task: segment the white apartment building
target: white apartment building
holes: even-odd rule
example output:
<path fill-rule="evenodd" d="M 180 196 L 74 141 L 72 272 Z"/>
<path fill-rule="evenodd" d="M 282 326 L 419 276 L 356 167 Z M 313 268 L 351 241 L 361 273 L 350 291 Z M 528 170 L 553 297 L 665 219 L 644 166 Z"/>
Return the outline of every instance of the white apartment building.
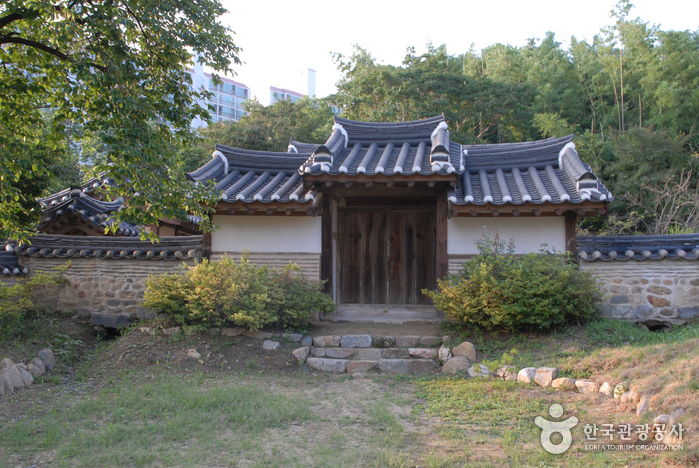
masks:
<path fill-rule="evenodd" d="M 243 103 L 250 98 L 250 88 L 244 84 L 225 77 L 221 77 L 222 84 L 214 84 L 212 74 L 204 72 L 203 66 L 196 62 L 194 67 L 188 71 L 192 76 L 192 87 L 197 90 L 203 87 L 212 94 L 210 98 L 200 103 L 204 107 L 208 107 L 213 123 L 224 121 L 240 120 L 245 114 Z M 192 127 L 197 128 L 202 127 L 207 125 L 206 121 L 199 119 L 195 119 L 192 123 Z"/>

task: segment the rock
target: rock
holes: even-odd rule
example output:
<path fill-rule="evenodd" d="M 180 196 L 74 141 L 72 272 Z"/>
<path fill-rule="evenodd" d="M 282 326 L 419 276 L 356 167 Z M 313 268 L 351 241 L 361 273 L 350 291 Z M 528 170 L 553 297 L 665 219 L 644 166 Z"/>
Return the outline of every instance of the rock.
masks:
<path fill-rule="evenodd" d="M 453 348 L 452 351 L 453 356 L 466 356 L 471 362 L 475 362 L 476 358 L 476 351 L 475 347 L 472 343 L 468 342 L 464 342 L 457 346 Z"/>
<path fill-rule="evenodd" d="M 278 351 L 280 347 L 281 346 L 279 342 L 274 341 L 270 340 L 265 340 L 263 343 L 263 349 L 267 351 Z"/>
<path fill-rule="evenodd" d="M 14 390 L 19 389 L 24 387 L 19 369 L 14 365 L 14 364 L 3 371 L 8 373 L 8 375 Z"/>
<path fill-rule="evenodd" d="M 677 420 L 685 411 L 681 408 L 680 408 L 670 413 L 666 427 L 665 435 L 663 439 L 663 443 L 667 445 L 674 445 L 682 443 L 682 439 L 678 436 L 676 427 L 676 433 L 672 433 L 673 426 L 677 426 Z M 683 437 L 687 437 L 683 433 Z"/>
<path fill-rule="evenodd" d="M 442 362 L 445 362 L 452 358 L 452 353 L 449 347 L 443 345 L 439 348 L 438 352 L 438 356 L 439 358 Z"/>
<path fill-rule="evenodd" d="M 215 336 L 219 336 L 221 334 L 221 330 L 220 328 L 212 327 L 207 330 L 207 334 L 213 337 Z"/>
<path fill-rule="evenodd" d="M 454 375 L 460 373 L 466 373 L 471 366 L 471 361 L 465 356 L 455 356 L 448 360 L 442 367 L 442 372 L 448 374 Z"/>
<path fill-rule="evenodd" d="M 41 360 L 37 358 L 33 358 L 30 362 L 30 364 L 31 364 L 38 368 L 42 373 L 42 376 L 46 371 L 44 364 Z"/>
<path fill-rule="evenodd" d="M 407 335 L 409 336 L 403 336 L 397 337 L 397 346 L 400 348 L 406 348 L 413 347 L 417 346 L 420 340 L 421 336 L 413 336 Z"/>
<path fill-rule="evenodd" d="M 576 389 L 576 381 L 572 379 L 564 377 L 554 379 L 551 383 L 551 387 L 555 389 L 565 390 L 564 391 Z"/>
<path fill-rule="evenodd" d="M 0 371 L 8 369 L 12 366 L 14 366 L 14 364 L 11 359 L 7 358 L 6 358 L 1 361 L 0 362 Z"/>
<path fill-rule="evenodd" d="M 126 313 L 113 314 L 109 313 L 100 313 L 92 312 L 91 316 L 91 320 L 93 324 L 97 326 L 101 326 L 107 328 L 115 328 L 115 329 L 128 327 L 129 322 L 130 314 Z"/>
<path fill-rule="evenodd" d="M 102 333 L 106 332 L 106 328 L 101 326 L 93 326 L 93 329 L 99 333 Z"/>
<path fill-rule="evenodd" d="M 55 369 L 55 363 L 54 356 L 52 350 L 47 348 L 38 352 L 38 357 L 44 364 L 46 371 L 53 370 Z"/>
<path fill-rule="evenodd" d="M 558 372 L 556 368 L 546 367 L 542 367 L 537 369 L 534 379 L 534 382 L 538 385 L 543 387 L 547 387 L 551 385 L 552 381 L 557 377 Z"/>
<path fill-rule="evenodd" d="M 283 339 L 284 338 L 290 340 L 295 343 L 297 343 L 301 341 L 303 337 L 303 335 L 302 334 L 292 333 L 286 333 L 282 334 Z"/>
<path fill-rule="evenodd" d="M 517 381 L 525 383 L 532 383 L 536 374 L 537 368 L 532 367 L 528 367 L 520 370 L 517 376 Z"/>
<path fill-rule="evenodd" d="M 667 425 L 669 421 L 670 417 L 669 415 L 665 414 L 661 414 L 656 417 L 653 422 L 654 425 Z"/>
<path fill-rule="evenodd" d="M 343 348 L 328 348 L 326 351 L 326 357 L 331 358 L 341 359 L 345 359 L 356 354 L 357 350 L 353 349 Z"/>
<path fill-rule="evenodd" d="M 650 396 L 646 395 L 641 396 L 641 397 L 636 409 L 636 415 L 639 416 L 643 414 L 648 411 L 650 404 Z"/>
<path fill-rule="evenodd" d="M 433 349 L 427 348 L 409 348 L 408 351 L 409 355 L 415 357 L 425 359 L 434 359 L 438 357 L 438 351 Z"/>
<path fill-rule="evenodd" d="M 621 403 L 634 403 L 639 401 L 640 399 L 640 394 L 639 396 L 635 389 L 631 389 L 621 395 L 620 400 Z"/>
<path fill-rule="evenodd" d="M 340 342 L 341 336 L 318 336 L 313 338 L 313 345 L 317 347 L 327 348 L 330 347 L 340 347 Z"/>
<path fill-rule="evenodd" d="M 221 330 L 221 334 L 228 337 L 233 337 L 241 335 L 245 333 L 246 333 L 246 329 L 242 328 L 224 328 Z"/>
<path fill-rule="evenodd" d="M 442 344 L 442 339 L 438 337 L 434 336 L 422 336 L 419 341 L 419 344 L 425 346 L 437 346 Z"/>
<path fill-rule="evenodd" d="M 27 366 L 23 363 L 16 363 L 15 366 L 19 368 L 17 369 L 27 370 Z"/>
<path fill-rule="evenodd" d="M 301 364 L 305 363 L 306 359 L 308 356 L 310 352 L 310 347 L 306 346 L 303 347 L 295 349 L 292 353 L 296 358 L 299 362 Z"/>
<path fill-rule="evenodd" d="M 347 366 L 347 372 L 351 374 L 359 373 L 363 373 L 376 368 L 378 364 L 378 360 L 351 360 Z"/>
<path fill-rule="evenodd" d="M 309 347 L 313 345 L 313 338 L 310 336 L 306 336 L 301 339 L 300 344 L 305 347 Z"/>
<path fill-rule="evenodd" d="M 7 369 L 2 369 L 4 370 L 0 370 L 0 396 L 8 396 L 14 392 L 14 386 L 11 379 Z"/>
<path fill-rule="evenodd" d="M 33 384 L 34 380 L 33 376 L 25 369 L 20 368 L 18 367 L 17 369 L 20 375 L 20 379 L 23 385 L 27 387 Z"/>
<path fill-rule="evenodd" d="M 181 327 L 170 327 L 172 328 L 167 328 L 162 330 L 164 335 L 169 336 L 173 336 L 179 334 L 181 331 Z"/>
<path fill-rule="evenodd" d="M 404 359 L 382 359 L 378 361 L 379 371 L 390 374 L 397 374 L 404 375 L 410 372 L 409 368 L 408 361 Z"/>
<path fill-rule="evenodd" d="M 502 378 L 507 381 L 517 381 L 517 376 L 516 367 L 509 365 L 505 366 L 501 366 L 497 369 L 496 374 L 498 377 Z"/>
<path fill-rule="evenodd" d="M 412 359 L 408 361 L 410 373 L 415 374 L 420 374 L 432 372 L 439 370 L 439 366 L 434 360 L 430 359 Z"/>
<path fill-rule="evenodd" d="M 591 381 L 583 380 L 577 380 L 575 383 L 579 393 L 583 394 L 590 393 L 598 393 L 598 387 L 596 383 Z"/>
<path fill-rule="evenodd" d="M 392 348 L 397 346 L 397 342 L 395 337 L 391 336 L 377 336 L 373 338 L 372 343 L 375 348 Z"/>
<path fill-rule="evenodd" d="M 324 348 L 312 348 L 311 351 L 311 355 L 312 357 L 323 358 L 326 356 L 326 349 Z"/>
<path fill-rule="evenodd" d="M 367 348 L 371 347 L 372 343 L 372 337 L 367 334 L 365 335 L 345 335 L 341 337 L 340 342 L 340 346 L 343 348 Z"/>
<path fill-rule="evenodd" d="M 43 375 L 44 373 L 37 367 L 30 363 L 27 367 L 27 371 L 35 378 L 37 378 Z"/>
<path fill-rule="evenodd" d="M 152 335 L 156 334 L 157 330 L 153 327 L 152 327 L 143 326 L 138 329 L 140 332 Z"/>
<path fill-rule="evenodd" d="M 467 371 L 470 377 L 490 377 L 490 372 L 487 366 L 480 364 L 476 364 L 469 367 Z"/>
<path fill-rule="evenodd" d="M 188 349 L 187 352 L 187 357 L 190 358 L 197 360 L 199 360 L 201 357 L 200 353 L 195 349 Z"/>
<path fill-rule="evenodd" d="M 270 338 L 274 335 L 273 334 L 268 332 L 254 331 L 249 331 L 245 333 L 245 337 L 256 339 L 266 339 Z"/>
<path fill-rule="evenodd" d="M 450 335 L 446 335 L 442 337 L 441 343 L 444 345 L 445 345 L 451 341 L 452 337 Z"/>
<path fill-rule="evenodd" d="M 306 364 L 310 367 L 321 371 L 335 373 L 342 373 L 346 372 L 348 365 L 351 362 L 347 360 L 335 359 L 331 359 L 319 358 L 311 357 L 306 359 Z"/>
<path fill-rule="evenodd" d="M 399 348 L 391 348 L 389 349 L 384 349 L 382 352 L 382 358 L 387 359 L 409 359 L 410 357 L 408 350 Z"/>
<path fill-rule="evenodd" d="M 382 358 L 382 349 L 372 348 L 366 348 L 364 349 L 358 349 L 356 353 L 353 358 L 357 360 L 377 360 Z"/>
<path fill-rule="evenodd" d="M 614 398 L 617 399 L 621 398 L 621 397 L 624 393 L 628 391 L 628 384 L 627 382 L 623 382 L 618 384 L 614 387 L 613 394 Z"/>
<path fill-rule="evenodd" d="M 604 382 L 600 387 L 599 389 L 599 393 L 605 394 L 606 396 L 611 397 L 613 393 L 613 387 L 608 383 L 610 382 Z"/>

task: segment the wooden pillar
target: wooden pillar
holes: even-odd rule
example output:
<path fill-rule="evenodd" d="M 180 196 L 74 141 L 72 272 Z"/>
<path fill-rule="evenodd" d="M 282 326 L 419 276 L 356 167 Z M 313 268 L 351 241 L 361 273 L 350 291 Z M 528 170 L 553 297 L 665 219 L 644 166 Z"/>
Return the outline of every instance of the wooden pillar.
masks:
<path fill-rule="evenodd" d="M 327 294 L 332 295 L 333 286 L 332 251 L 332 220 L 331 197 L 329 191 L 322 192 L 322 212 L 321 225 L 322 233 L 321 244 L 320 277 L 321 280 L 326 280 L 323 291 Z"/>
<path fill-rule="evenodd" d="M 210 260 L 211 255 L 212 251 L 212 234 L 210 232 L 202 234 L 202 257 Z"/>
<path fill-rule="evenodd" d="M 565 212 L 565 250 L 575 255 L 577 247 L 576 244 L 576 235 L 577 213 L 574 211 L 570 210 Z"/>
<path fill-rule="evenodd" d="M 436 277 L 439 279 L 445 277 L 448 272 L 447 239 L 447 222 L 448 208 L 447 195 L 445 191 L 439 191 L 437 194 L 436 219 Z"/>

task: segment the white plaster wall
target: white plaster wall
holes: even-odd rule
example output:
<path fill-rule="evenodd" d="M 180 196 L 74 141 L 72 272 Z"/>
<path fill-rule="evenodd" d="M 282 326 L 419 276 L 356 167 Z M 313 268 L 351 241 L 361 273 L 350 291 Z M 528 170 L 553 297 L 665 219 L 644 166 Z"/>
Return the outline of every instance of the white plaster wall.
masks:
<path fill-rule="evenodd" d="M 321 253 L 321 217 L 299 216 L 236 216 L 214 215 L 213 222 L 221 228 L 212 233 L 212 252 L 239 252 L 244 249 L 254 252 L 316 253 Z"/>
<path fill-rule="evenodd" d="M 515 253 L 520 254 L 540 251 L 542 243 L 547 243 L 546 249 L 552 251 L 552 247 L 558 251 L 565 252 L 565 218 L 558 217 L 494 218 L 452 217 L 448 221 L 448 254 L 452 255 L 465 254 L 477 254 L 478 252 L 475 241 L 480 238 L 485 228 L 489 237 L 493 238 L 497 232 L 501 241 L 508 243 L 510 239 L 514 239 L 515 245 Z"/>

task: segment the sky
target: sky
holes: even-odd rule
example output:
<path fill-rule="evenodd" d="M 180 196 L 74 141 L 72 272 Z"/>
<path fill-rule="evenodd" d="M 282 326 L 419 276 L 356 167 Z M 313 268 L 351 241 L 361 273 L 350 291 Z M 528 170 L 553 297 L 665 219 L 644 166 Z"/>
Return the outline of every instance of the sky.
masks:
<path fill-rule="evenodd" d="M 285 88 L 305 94 L 307 90 L 303 75 L 309 68 L 316 70 L 316 97 L 323 97 L 336 91 L 335 84 L 342 77 L 331 57 L 334 52 L 349 56 L 355 44 L 367 50 L 381 63 L 400 65 L 408 47 L 415 47 L 417 54 L 425 52 L 427 44 L 446 45 L 448 54 L 459 55 L 472 47 L 477 51 L 496 43 L 524 46 L 530 38 L 542 39 L 548 30 L 555 32 L 557 40 L 566 46 L 572 36 L 590 41 L 600 28 L 613 23 L 610 13 L 618 0 L 588 0 L 578 1 L 560 0 L 420 1 L 355 0 L 351 2 L 336 2 L 313 0 L 279 1 L 251 0 L 246 1 L 220 0 L 229 13 L 220 20 L 235 32 L 234 39 L 241 50 L 240 57 L 244 64 L 234 67 L 237 75 L 232 78 L 247 85 L 263 104 L 269 104 L 269 87 Z M 658 25 L 663 30 L 699 30 L 699 0 L 636 0 L 629 16 L 633 19 L 639 17 L 645 22 Z"/>

